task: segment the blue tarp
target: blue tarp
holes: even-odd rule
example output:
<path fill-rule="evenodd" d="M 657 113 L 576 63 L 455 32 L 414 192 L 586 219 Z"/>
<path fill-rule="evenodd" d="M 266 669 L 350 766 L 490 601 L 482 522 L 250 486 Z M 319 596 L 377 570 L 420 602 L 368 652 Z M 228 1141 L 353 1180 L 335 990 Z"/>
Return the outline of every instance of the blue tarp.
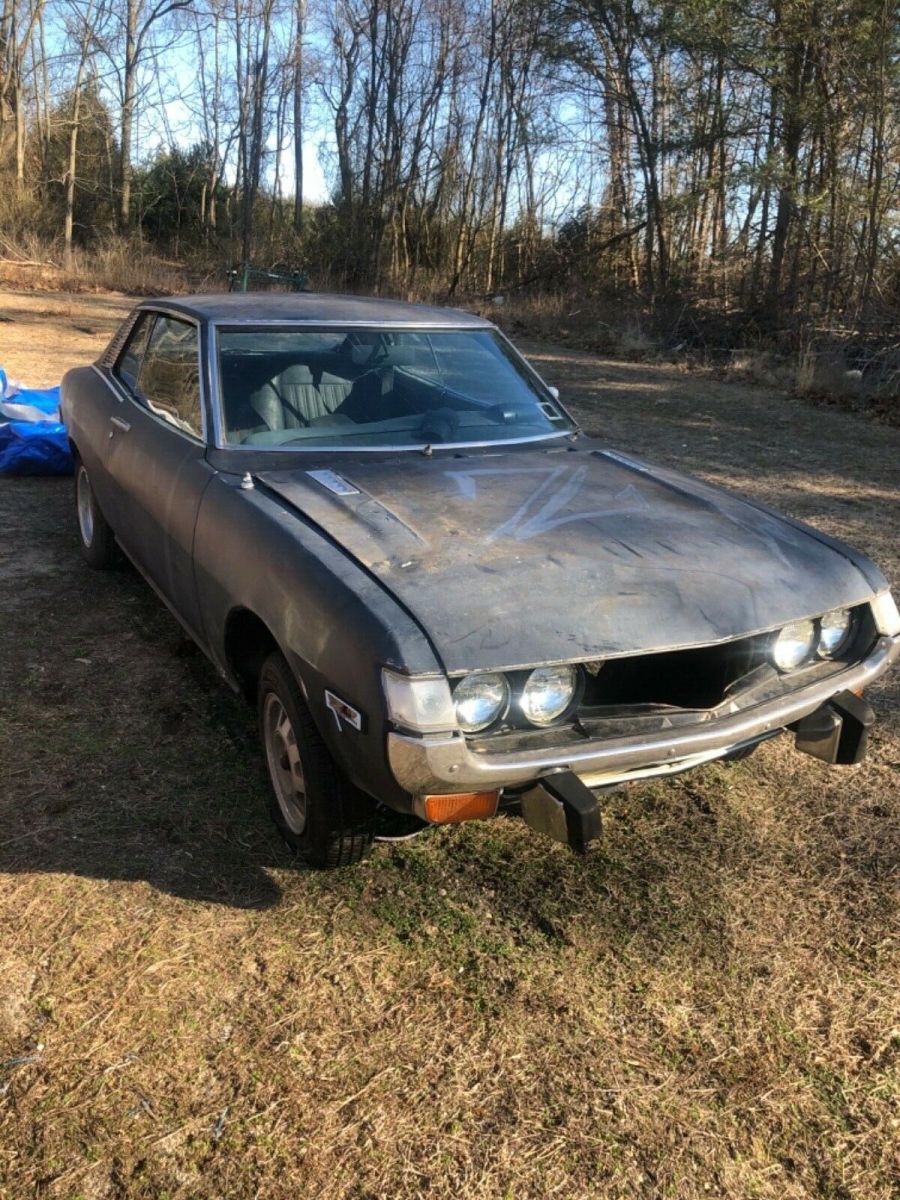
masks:
<path fill-rule="evenodd" d="M 60 388 L 56 387 L 47 389 L 32 389 L 10 384 L 5 372 L 0 367 L 0 474 L 58 475 L 72 473 L 73 466 L 65 428 L 59 421 Z"/>

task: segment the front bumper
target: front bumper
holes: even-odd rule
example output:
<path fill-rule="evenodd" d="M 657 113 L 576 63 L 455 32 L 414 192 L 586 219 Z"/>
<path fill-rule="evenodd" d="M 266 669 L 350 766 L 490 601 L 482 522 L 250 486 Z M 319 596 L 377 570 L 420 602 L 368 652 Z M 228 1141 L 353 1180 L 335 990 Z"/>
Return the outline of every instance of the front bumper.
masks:
<path fill-rule="evenodd" d="M 588 787 L 602 787 L 635 778 L 672 774 L 726 755 L 771 736 L 813 712 L 840 692 L 865 688 L 900 657 L 900 637 L 880 637 L 867 658 L 831 676 L 771 701 L 717 715 L 699 725 L 635 736 L 590 740 L 557 751 L 544 749 L 512 752 L 485 752 L 473 750 L 462 735 L 413 736 L 405 733 L 389 732 L 387 748 L 390 767 L 399 785 L 411 795 L 481 791 L 526 785 L 547 774 L 562 770 L 574 771 Z"/>

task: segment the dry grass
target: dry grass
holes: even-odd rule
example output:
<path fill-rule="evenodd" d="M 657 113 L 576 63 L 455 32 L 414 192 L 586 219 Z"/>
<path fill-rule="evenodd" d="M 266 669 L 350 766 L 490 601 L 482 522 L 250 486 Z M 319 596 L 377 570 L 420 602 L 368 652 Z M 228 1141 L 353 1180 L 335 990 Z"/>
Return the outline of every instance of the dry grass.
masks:
<path fill-rule="evenodd" d="M 797 380 L 798 365 L 796 360 L 758 350 L 735 351 L 723 367 L 719 368 L 720 373 L 729 379 L 788 391 L 794 387 Z"/>
<path fill-rule="evenodd" d="M 622 311 L 609 306 L 602 308 L 592 299 L 581 300 L 568 294 L 512 294 L 496 302 L 482 302 L 472 305 L 485 316 L 500 325 L 513 337 L 546 340 L 615 357 L 632 362 L 654 360 L 660 356 L 660 347 L 657 341 L 635 316 L 623 316 Z"/>
<path fill-rule="evenodd" d="M 13 244 L 0 237 L 0 287 L 18 290 L 52 290 L 73 294 L 86 294 L 109 291 L 137 297 L 164 295 L 186 291 L 203 290 L 203 278 L 188 270 L 183 263 L 161 257 L 139 240 L 111 236 L 87 249 L 75 246 L 70 263 L 65 264 L 61 246 L 47 242 L 34 235 L 22 235 Z M 217 286 L 222 286 L 221 272 Z"/>
<path fill-rule="evenodd" d="M 876 358 L 866 371 L 853 364 L 855 360 L 839 348 L 827 350 L 808 347 L 799 353 L 787 354 L 756 350 L 733 351 L 726 362 L 705 368 L 695 363 L 684 364 L 695 373 L 708 373 L 717 378 L 755 384 L 785 392 L 803 399 L 818 407 L 836 406 L 850 412 L 859 412 L 896 427 L 900 424 L 900 408 L 898 404 L 900 373 L 894 364 L 893 352 L 886 350 L 880 361 Z"/>
<path fill-rule="evenodd" d="M 62 289 L 72 291 L 83 289 L 117 291 L 140 298 L 145 296 L 164 295 L 196 289 L 181 263 L 167 260 L 145 248 L 121 239 L 112 239 L 106 244 L 92 248 L 89 252 L 76 249 L 71 266 L 63 272 Z"/>
<path fill-rule="evenodd" d="M 900 1122 L 897 923 L 900 690 L 895 679 L 874 689 L 882 718 L 867 765 L 832 771 L 774 742 L 743 764 L 713 765 L 669 783 L 638 786 L 609 798 L 604 846 L 584 862 L 508 820 L 444 831 L 399 849 L 380 848 L 367 865 L 323 877 L 297 869 L 268 825 L 252 723 L 139 578 L 127 570 L 98 577 L 79 564 L 66 480 L 0 480 L 0 763 L 0 1196 L 211 1200 L 235 1198 L 600 1197 L 616 1200 L 888 1200 L 896 1195 Z M 897 582 L 900 435 L 837 412 L 815 412 L 762 391 L 535 345 L 532 355 L 587 427 L 623 447 L 737 486 L 853 540 L 878 558 Z"/>
<path fill-rule="evenodd" d="M 808 349 L 794 356 L 756 351 L 742 351 L 733 354 L 725 371 L 729 377 L 786 390 L 793 390 L 798 396 L 814 398 L 829 397 L 839 401 L 851 401 L 863 397 L 863 381 L 861 372 L 850 367 L 840 351 L 825 352 Z"/>

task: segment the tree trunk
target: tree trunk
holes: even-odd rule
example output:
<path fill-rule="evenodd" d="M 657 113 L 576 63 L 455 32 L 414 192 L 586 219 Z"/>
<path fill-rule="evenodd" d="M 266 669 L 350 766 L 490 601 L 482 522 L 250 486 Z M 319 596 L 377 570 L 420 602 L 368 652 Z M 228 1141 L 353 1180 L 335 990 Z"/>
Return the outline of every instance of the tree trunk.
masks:
<path fill-rule="evenodd" d="M 136 91 L 138 0 L 126 0 L 126 38 L 123 77 L 123 94 L 120 133 L 119 204 L 119 223 L 122 230 L 126 230 L 130 222 L 132 166 L 131 159 L 135 97 Z"/>
<path fill-rule="evenodd" d="M 293 104 L 294 189 L 293 226 L 298 236 L 303 233 L 303 157 L 302 153 L 303 117 L 303 51 L 306 15 L 306 0 L 297 0 L 296 9 L 296 37 L 294 53 Z"/>

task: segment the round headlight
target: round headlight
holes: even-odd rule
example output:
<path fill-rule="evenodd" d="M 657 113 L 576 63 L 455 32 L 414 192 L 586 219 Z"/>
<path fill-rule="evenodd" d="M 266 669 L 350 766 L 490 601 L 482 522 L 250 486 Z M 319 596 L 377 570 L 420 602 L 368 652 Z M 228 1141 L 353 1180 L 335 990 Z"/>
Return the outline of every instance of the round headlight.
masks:
<path fill-rule="evenodd" d="M 816 642 L 815 626 L 811 620 L 802 620 L 789 623 L 780 631 L 773 644 L 772 657 L 777 668 L 784 672 L 793 670 L 801 665 L 810 657 Z"/>
<path fill-rule="evenodd" d="M 576 669 L 570 666 L 538 668 L 531 672 L 524 686 L 521 698 L 522 711 L 529 722 L 535 725 L 547 725 L 563 714 L 570 705 L 577 689 L 578 677 Z"/>
<path fill-rule="evenodd" d="M 504 675 L 484 673 L 465 676 L 455 687 L 453 697 L 457 721 L 461 729 L 468 733 L 478 732 L 488 727 L 506 710 L 509 698 L 509 685 Z"/>
<path fill-rule="evenodd" d="M 851 622 L 851 615 L 849 611 L 844 609 L 836 609 L 828 612 L 822 616 L 819 623 L 820 627 L 818 651 L 822 657 L 831 657 L 837 653 L 845 643 L 849 634 Z"/>

